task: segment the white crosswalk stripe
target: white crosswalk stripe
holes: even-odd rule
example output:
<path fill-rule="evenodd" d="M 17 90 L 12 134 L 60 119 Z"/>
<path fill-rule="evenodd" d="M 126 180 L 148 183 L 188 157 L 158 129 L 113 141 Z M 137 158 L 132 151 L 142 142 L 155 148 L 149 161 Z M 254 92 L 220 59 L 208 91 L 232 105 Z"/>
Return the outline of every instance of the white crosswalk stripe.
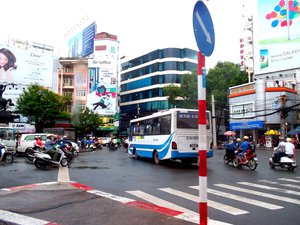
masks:
<path fill-rule="evenodd" d="M 286 187 L 290 188 L 299 189 L 300 189 L 300 186 L 299 185 L 287 184 L 281 184 L 278 182 L 274 182 L 267 180 L 259 180 L 259 182 L 261 182 L 269 184 L 273 184 Z"/>
<path fill-rule="evenodd" d="M 262 192 L 256 191 L 251 190 L 237 187 L 231 185 L 221 184 L 213 184 L 216 186 L 224 188 L 241 192 L 245 193 L 259 196 L 267 198 L 269 198 L 281 201 L 292 203 L 300 205 L 300 200 L 290 198 L 282 196 L 275 195 Z"/>
<path fill-rule="evenodd" d="M 285 178 L 278 178 L 278 180 L 290 182 L 295 183 L 300 183 L 300 180 L 289 179 Z"/>
<path fill-rule="evenodd" d="M 276 191 L 283 193 L 289 194 L 296 195 L 300 196 L 300 192 L 289 190 L 279 188 L 263 185 L 256 184 L 247 182 L 237 182 L 240 184 L 258 188 L 265 189 L 269 190 Z"/>
<path fill-rule="evenodd" d="M 211 189 L 208 189 L 207 192 L 211 194 L 217 195 L 222 197 L 231 199 L 249 204 L 251 204 L 260 207 L 266 208 L 272 210 L 280 209 L 284 207 L 280 206 L 264 202 L 247 198 L 240 196 L 231 194 L 224 192 L 219 191 Z M 199 186 L 189 186 L 194 189 L 199 189 Z"/>
<path fill-rule="evenodd" d="M 207 190 L 207 194 L 219 196 L 218 201 L 215 201 L 208 199 L 208 207 L 233 215 L 244 215 L 250 212 L 227 204 L 221 203 L 222 199 L 225 198 L 232 200 L 241 202 L 258 207 L 264 208 L 268 210 L 278 210 L 284 208 L 283 206 L 266 202 L 267 201 L 253 199 L 259 197 L 275 200 L 279 202 L 285 202 L 300 205 L 300 199 L 278 195 L 278 193 L 289 195 L 300 196 L 299 185 L 295 184 L 300 182 L 300 177 L 296 177 L 296 179 L 280 178 L 276 181 L 268 180 L 258 180 L 259 183 L 243 182 L 236 182 L 239 186 L 223 184 L 213 184 L 217 187 L 227 190 L 235 191 L 240 194 L 227 193 L 221 190 L 217 190 L 209 188 Z M 181 219 L 195 223 L 199 223 L 199 214 L 196 212 L 179 205 L 173 203 L 164 199 L 144 192 L 140 190 L 126 191 L 128 193 L 153 204 L 182 212 Z M 158 190 L 171 195 L 197 203 L 199 203 L 199 196 L 183 191 L 168 187 L 166 188 L 158 188 Z M 199 186 L 187 186 L 190 188 L 199 190 Z M 241 196 L 244 194 L 255 196 L 252 198 Z M 253 190 L 255 189 L 265 190 L 265 192 Z M 289 189 L 279 188 L 281 187 L 289 187 Z M 209 220 L 213 222 L 219 223 L 219 221 Z M 248 187 L 242 189 L 241 185 Z M 277 194 L 272 194 L 269 192 L 277 192 Z"/>
<path fill-rule="evenodd" d="M 175 217 L 184 220 L 198 224 L 199 224 L 199 214 L 195 212 L 185 208 L 172 203 L 164 200 L 160 198 L 158 198 L 154 196 L 138 190 L 134 190 L 136 191 L 127 191 L 127 193 L 129 193 L 142 199 L 148 202 L 159 206 L 168 208 L 179 211 L 185 213 L 177 216 Z M 208 225 L 231 225 L 231 224 L 213 220 L 209 218 L 208 221 Z"/>
<path fill-rule="evenodd" d="M 250 212 L 243 210 L 230 206 L 220 203 L 210 200 L 208 200 L 208 205 L 209 207 L 217 209 L 233 215 L 240 215 L 245 214 Z M 194 195 L 184 192 L 180 191 L 170 188 L 160 188 L 159 190 L 175 195 L 198 203 L 199 201 L 199 196 Z"/>

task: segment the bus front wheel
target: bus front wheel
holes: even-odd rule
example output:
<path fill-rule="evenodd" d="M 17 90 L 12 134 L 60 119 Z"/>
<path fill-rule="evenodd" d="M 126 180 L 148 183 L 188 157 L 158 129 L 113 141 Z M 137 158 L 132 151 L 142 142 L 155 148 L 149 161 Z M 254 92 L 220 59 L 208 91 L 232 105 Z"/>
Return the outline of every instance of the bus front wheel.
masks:
<path fill-rule="evenodd" d="M 154 151 L 153 156 L 153 160 L 156 165 L 160 164 L 160 160 L 158 154 L 158 152 L 156 151 Z"/>

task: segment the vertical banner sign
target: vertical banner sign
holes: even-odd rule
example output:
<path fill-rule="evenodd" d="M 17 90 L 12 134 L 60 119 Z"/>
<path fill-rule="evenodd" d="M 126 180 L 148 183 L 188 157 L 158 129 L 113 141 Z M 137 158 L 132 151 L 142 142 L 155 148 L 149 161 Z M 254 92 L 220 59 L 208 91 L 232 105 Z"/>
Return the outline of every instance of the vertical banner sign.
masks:
<path fill-rule="evenodd" d="M 198 1 L 194 6 L 193 17 L 193 26 L 195 38 L 200 52 L 198 52 L 198 119 L 198 130 L 199 140 L 198 144 L 199 148 L 199 211 L 200 218 L 199 219 L 200 225 L 207 225 L 208 212 L 207 207 L 207 151 L 206 122 L 206 79 L 205 60 L 205 56 L 210 56 L 214 49 L 215 41 L 215 37 L 213 23 L 209 12 L 206 6 L 202 1 Z"/>

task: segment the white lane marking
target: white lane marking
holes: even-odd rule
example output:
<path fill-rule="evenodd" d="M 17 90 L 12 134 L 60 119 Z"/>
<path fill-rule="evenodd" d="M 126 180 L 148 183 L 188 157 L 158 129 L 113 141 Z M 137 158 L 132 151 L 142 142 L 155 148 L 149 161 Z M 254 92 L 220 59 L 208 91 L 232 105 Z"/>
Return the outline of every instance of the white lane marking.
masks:
<path fill-rule="evenodd" d="M 260 207 L 266 208 L 271 210 L 275 210 L 283 208 L 284 207 L 273 204 L 268 203 L 244 197 L 219 191 L 218 190 L 208 189 L 208 193 L 211 194 L 217 195 L 222 197 L 231 199 L 242 202 Z M 191 188 L 198 189 L 198 186 L 190 186 Z"/>
<path fill-rule="evenodd" d="M 246 211 L 233 207 L 220 203 L 210 200 L 208 200 L 208 205 L 209 207 L 217 209 L 233 215 L 240 215 L 249 213 L 250 212 Z M 177 190 L 170 188 L 162 188 L 158 189 L 171 194 L 174 195 L 199 203 L 199 196 L 194 195 Z"/>
<path fill-rule="evenodd" d="M 18 214 L 3 210 L 0 210 L 0 219 L 5 221 L 9 223 L 8 224 L 12 223 L 13 224 L 31 225 L 43 225 L 50 224 L 50 222 L 48 221 L 38 219 L 31 217 L 26 216 L 19 214 Z"/>
<path fill-rule="evenodd" d="M 278 180 L 291 182 L 294 183 L 300 183 L 300 180 L 296 180 L 284 178 L 278 178 Z"/>
<path fill-rule="evenodd" d="M 93 194 L 101 196 L 112 200 L 120 202 L 125 204 L 127 203 L 134 202 L 135 200 L 123 197 L 118 196 L 108 193 L 97 190 L 89 190 L 86 192 Z"/>
<path fill-rule="evenodd" d="M 300 186 L 299 185 L 287 184 L 281 184 L 277 182 L 273 182 L 268 180 L 259 180 L 257 181 L 269 184 L 273 184 L 282 186 L 296 189 L 300 189 Z"/>
<path fill-rule="evenodd" d="M 195 212 L 177 205 L 154 196 L 138 190 L 134 190 L 136 191 L 126 191 L 126 192 L 142 199 L 150 203 L 163 207 L 179 211 L 184 213 L 175 216 L 175 218 L 176 218 L 191 222 L 198 224 L 199 224 L 199 214 Z M 219 221 L 213 220 L 209 218 L 208 219 L 208 225 L 232 225 L 227 223 L 226 223 Z"/>
<path fill-rule="evenodd" d="M 256 191 L 251 190 L 237 187 L 229 185 L 223 184 L 213 184 L 216 186 L 224 188 L 241 192 L 249 194 L 251 194 L 267 198 L 275 199 L 275 200 L 287 202 L 296 204 L 300 205 L 300 200 L 298 200 L 281 196 L 270 194 L 262 192 Z"/>
<path fill-rule="evenodd" d="M 295 195 L 300 196 L 300 192 L 289 190 L 279 188 L 263 185 L 256 184 L 248 182 L 237 182 L 240 184 L 254 187 L 264 189 L 276 191 L 283 193 Z"/>

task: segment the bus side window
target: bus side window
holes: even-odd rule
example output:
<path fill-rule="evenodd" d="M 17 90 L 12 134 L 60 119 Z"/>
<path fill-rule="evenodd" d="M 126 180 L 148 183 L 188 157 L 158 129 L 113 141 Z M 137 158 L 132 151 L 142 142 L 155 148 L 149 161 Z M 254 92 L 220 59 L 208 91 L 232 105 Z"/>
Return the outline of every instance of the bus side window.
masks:
<path fill-rule="evenodd" d="M 160 125 L 159 118 L 155 118 L 153 119 L 152 130 L 152 134 L 157 135 L 161 134 L 160 133 Z"/>
<path fill-rule="evenodd" d="M 145 126 L 144 125 L 140 125 L 138 131 L 139 129 L 138 135 L 143 136 L 145 133 Z"/>
<path fill-rule="evenodd" d="M 136 136 L 138 135 L 138 127 L 140 127 L 136 124 L 134 124 L 133 127 L 133 135 Z"/>
<path fill-rule="evenodd" d="M 147 124 L 149 125 L 146 125 L 145 130 L 145 135 L 151 135 L 152 133 L 152 128 L 151 124 Z"/>
<path fill-rule="evenodd" d="M 165 116 L 160 118 L 161 120 L 161 134 L 170 134 L 171 132 L 171 116 Z"/>

